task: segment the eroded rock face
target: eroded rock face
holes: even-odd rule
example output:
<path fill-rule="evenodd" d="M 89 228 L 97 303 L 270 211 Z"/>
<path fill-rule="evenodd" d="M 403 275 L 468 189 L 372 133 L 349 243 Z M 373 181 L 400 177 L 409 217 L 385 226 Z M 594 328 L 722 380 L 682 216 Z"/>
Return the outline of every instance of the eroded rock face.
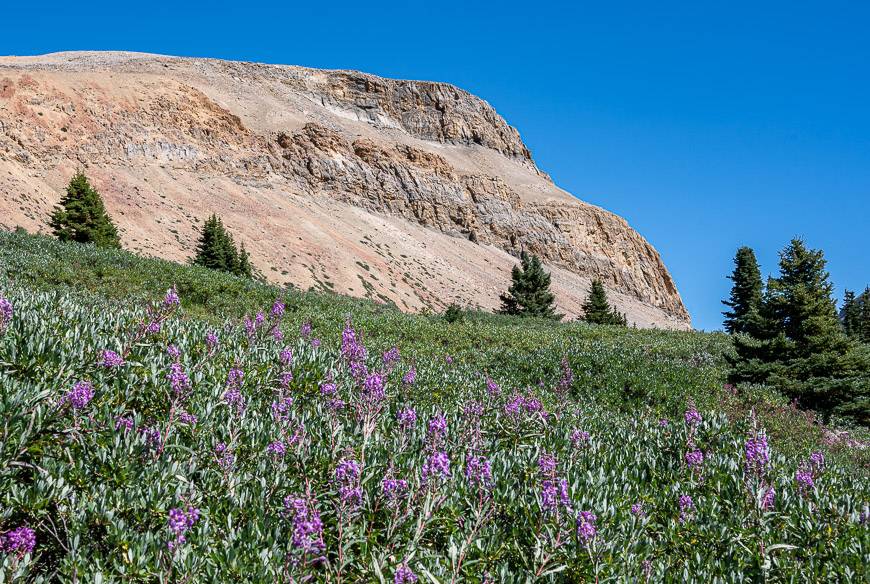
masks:
<path fill-rule="evenodd" d="M 0 225 L 39 228 L 75 167 L 86 166 L 100 187 L 120 227 L 126 248 L 180 260 L 191 253 L 195 222 L 213 211 L 220 213 L 253 253 L 257 266 L 273 281 L 313 285 L 394 302 L 407 309 L 439 309 L 457 299 L 492 308 L 508 282 L 511 256 L 523 249 L 540 255 L 553 271 L 561 311 L 577 315 L 591 277 L 601 278 L 622 310 L 640 325 L 687 327 L 689 319 L 675 286 L 657 252 L 621 218 L 580 201 L 558 189 L 536 166 L 518 134 L 485 102 L 448 84 L 383 79 L 361 73 L 116 53 L 71 53 L 29 58 L 0 58 Z M 359 231 L 365 225 L 383 240 L 374 245 L 374 233 L 365 232 L 351 245 L 335 248 L 323 235 L 333 229 L 345 234 Z"/>

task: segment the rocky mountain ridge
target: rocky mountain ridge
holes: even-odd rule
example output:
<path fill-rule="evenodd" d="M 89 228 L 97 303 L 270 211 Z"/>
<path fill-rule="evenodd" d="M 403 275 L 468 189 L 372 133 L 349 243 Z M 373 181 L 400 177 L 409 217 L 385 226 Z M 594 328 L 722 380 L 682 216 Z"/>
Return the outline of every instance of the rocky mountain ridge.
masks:
<path fill-rule="evenodd" d="M 520 248 L 539 254 L 551 270 L 560 310 L 571 316 L 578 314 L 591 277 L 601 278 L 621 310 L 640 326 L 689 327 L 689 318 L 673 282 L 655 249 L 616 215 L 580 201 L 559 189 L 536 166 L 519 135 L 484 101 L 449 84 L 385 79 L 357 72 L 124 53 L 65 53 L 36 57 L 0 57 L 0 225 L 39 230 L 72 172 L 85 166 L 118 223 L 125 248 L 182 261 L 193 251 L 196 223 L 217 211 L 252 253 L 257 267 L 273 282 L 326 289 L 393 302 L 405 310 L 439 310 L 452 301 L 493 308 L 508 282 L 510 268 Z"/>

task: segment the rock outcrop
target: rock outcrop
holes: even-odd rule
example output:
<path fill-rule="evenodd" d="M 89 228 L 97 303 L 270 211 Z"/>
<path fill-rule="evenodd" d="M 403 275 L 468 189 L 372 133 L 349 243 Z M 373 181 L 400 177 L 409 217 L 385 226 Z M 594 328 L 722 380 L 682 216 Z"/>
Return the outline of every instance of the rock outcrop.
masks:
<path fill-rule="evenodd" d="M 508 282 L 510 267 L 521 248 L 540 255 L 552 271 L 560 311 L 577 315 L 592 277 L 602 279 L 619 308 L 640 326 L 689 327 L 689 318 L 672 280 L 655 249 L 620 218 L 562 192 L 538 169 L 518 134 L 486 102 L 449 84 L 384 79 L 362 73 L 123 53 L 65 53 L 40 57 L 0 58 L 0 225 L 40 230 L 70 175 L 83 166 L 104 195 L 128 249 L 183 261 L 192 252 L 197 222 L 216 211 L 251 251 L 257 268 L 272 281 L 372 297 L 410 310 L 439 309 L 454 301 L 492 308 Z"/>

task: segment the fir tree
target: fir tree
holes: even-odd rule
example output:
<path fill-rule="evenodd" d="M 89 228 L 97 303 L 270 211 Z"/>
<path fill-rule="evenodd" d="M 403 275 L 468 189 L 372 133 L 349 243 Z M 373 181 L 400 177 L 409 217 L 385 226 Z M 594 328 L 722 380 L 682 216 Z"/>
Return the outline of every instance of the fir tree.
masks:
<path fill-rule="evenodd" d="M 861 307 L 861 315 L 859 321 L 859 339 L 865 343 L 870 343 L 870 286 L 858 297 Z"/>
<path fill-rule="evenodd" d="M 840 316 L 843 326 L 844 332 L 851 338 L 861 339 L 861 326 L 862 308 L 860 300 L 856 296 L 853 291 L 845 290 L 843 305 L 840 311 Z"/>
<path fill-rule="evenodd" d="M 555 297 L 549 290 L 551 278 L 549 274 L 545 272 L 539 258 L 535 255 L 530 256 L 522 251 L 520 266 L 515 265 L 512 270 L 512 283 L 507 292 L 500 296 L 502 306 L 499 312 L 503 314 L 542 317 L 560 320 L 563 315 L 555 313 Z"/>
<path fill-rule="evenodd" d="M 870 365 L 866 353 L 854 350 L 855 346 L 845 336 L 838 318 L 823 254 L 820 250 L 808 250 L 802 240 L 795 239 L 780 253 L 780 276 L 769 279 L 751 335 L 737 335 L 734 340 L 736 356 L 728 359 L 732 364 L 731 380 L 765 383 L 775 386 L 791 397 L 797 398 L 802 405 L 828 414 L 833 413 L 848 415 L 865 422 L 868 418 L 870 389 Z"/>
<path fill-rule="evenodd" d="M 732 275 L 727 276 L 733 283 L 729 299 L 721 302 L 731 309 L 723 313 L 725 330 L 730 334 L 741 333 L 751 333 L 753 329 L 758 323 L 762 292 L 761 274 L 753 249 L 744 246 L 738 249 L 734 261 L 735 266 Z"/>
<path fill-rule="evenodd" d="M 49 224 L 55 236 L 62 241 L 73 241 L 83 243 L 92 243 L 98 247 L 121 248 L 120 241 L 117 230 L 107 213 L 102 199 L 82 172 L 78 172 L 71 180 L 64 195 L 52 215 Z"/>
<path fill-rule="evenodd" d="M 240 252 L 237 248 L 231 234 L 227 231 L 221 219 L 214 214 L 204 223 L 197 246 L 197 254 L 193 260 L 193 264 L 211 269 L 218 270 L 246 277 L 252 277 L 252 269 L 248 253 L 243 246 Z"/>
<path fill-rule="evenodd" d="M 627 320 L 625 315 L 621 314 L 611 307 L 607 299 L 605 288 L 600 280 L 596 279 L 592 281 L 589 295 L 583 306 L 583 315 L 579 320 L 595 324 L 627 325 Z"/>

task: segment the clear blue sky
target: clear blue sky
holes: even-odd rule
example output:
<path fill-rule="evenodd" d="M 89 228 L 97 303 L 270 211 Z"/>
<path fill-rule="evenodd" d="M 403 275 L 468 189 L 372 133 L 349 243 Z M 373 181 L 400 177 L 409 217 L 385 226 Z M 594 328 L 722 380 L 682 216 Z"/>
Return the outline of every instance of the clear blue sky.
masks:
<path fill-rule="evenodd" d="M 362 70 L 386 76 L 451 82 L 487 99 L 522 135 L 538 163 L 561 186 L 581 198 L 622 215 L 660 251 L 698 328 L 720 328 L 720 299 L 727 295 L 732 255 L 740 244 L 755 247 L 765 274 L 776 270 L 777 252 L 794 234 L 825 250 L 838 295 L 870 283 L 870 2 L 856 2 L 703 2 L 377 2 L 195 2 L 38 2 L 33 9 L 18 1 L 3 6 L 0 54 L 34 54 L 63 50 L 116 49 Z"/>

